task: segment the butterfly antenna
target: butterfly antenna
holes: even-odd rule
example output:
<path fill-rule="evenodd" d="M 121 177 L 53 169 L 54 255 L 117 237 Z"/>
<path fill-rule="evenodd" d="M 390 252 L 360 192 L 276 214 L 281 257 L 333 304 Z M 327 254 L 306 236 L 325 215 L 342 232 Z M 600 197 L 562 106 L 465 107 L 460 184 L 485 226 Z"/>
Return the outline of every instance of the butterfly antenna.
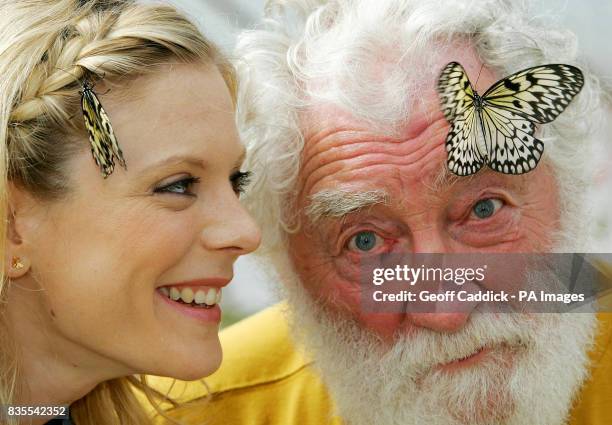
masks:
<path fill-rule="evenodd" d="M 85 76 L 79 77 L 73 73 L 64 69 L 58 67 L 54 67 L 55 69 L 63 72 L 67 74 L 72 76 L 79 84 L 84 87 L 87 85 L 88 85 L 88 81 L 83 77 Z"/>
<path fill-rule="evenodd" d="M 482 70 L 484 66 L 484 64 L 482 64 L 480 68 L 478 76 L 476 81 L 473 87 L 474 87 L 474 91 L 476 89 L 478 81 L 479 81 L 479 78 L 481 74 Z"/>

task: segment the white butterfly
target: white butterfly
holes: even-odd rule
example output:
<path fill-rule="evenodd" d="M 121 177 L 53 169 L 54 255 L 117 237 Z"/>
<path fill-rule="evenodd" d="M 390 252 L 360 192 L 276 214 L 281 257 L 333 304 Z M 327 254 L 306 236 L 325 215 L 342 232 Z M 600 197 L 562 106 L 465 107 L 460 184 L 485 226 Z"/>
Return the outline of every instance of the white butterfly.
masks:
<path fill-rule="evenodd" d="M 457 175 L 464 176 L 476 173 L 485 163 L 494 170 L 506 174 L 521 174 L 533 170 L 539 162 L 544 149 L 544 143 L 534 137 L 535 125 L 551 122 L 565 109 L 584 84 L 583 74 L 578 68 L 563 64 L 554 64 L 532 67 L 513 74 L 495 83 L 481 96 L 473 89 L 465 71 L 459 63 L 451 62 L 445 67 L 440 75 L 437 86 L 444 113 L 451 126 L 446 142 L 449 169 Z"/>

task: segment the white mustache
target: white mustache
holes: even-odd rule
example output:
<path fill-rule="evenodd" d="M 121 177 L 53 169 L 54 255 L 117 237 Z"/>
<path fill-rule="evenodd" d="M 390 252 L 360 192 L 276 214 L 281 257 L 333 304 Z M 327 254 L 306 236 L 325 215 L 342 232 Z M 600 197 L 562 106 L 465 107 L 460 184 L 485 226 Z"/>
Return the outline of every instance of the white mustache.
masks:
<path fill-rule="evenodd" d="M 411 370 L 416 377 L 429 371 L 437 366 L 453 362 L 470 356 L 484 348 L 490 348 L 495 349 L 503 346 L 527 351 L 535 342 L 538 327 L 543 325 L 544 320 L 549 322 L 554 319 L 542 315 L 533 317 L 533 321 L 527 322 L 519 315 L 509 314 L 495 315 L 491 313 L 473 313 L 466 325 L 457 332 L 450 334 L 444 334 L 420 328 L 414 330 L 408 334 L 400 336 L 397 341 L 387 353 L 383 354 L 381 360 L 384 364 L 386 358 L 400 358 L 405 359 L 402 365 L 397 366 L 404 369 L 406 373 Z"/>

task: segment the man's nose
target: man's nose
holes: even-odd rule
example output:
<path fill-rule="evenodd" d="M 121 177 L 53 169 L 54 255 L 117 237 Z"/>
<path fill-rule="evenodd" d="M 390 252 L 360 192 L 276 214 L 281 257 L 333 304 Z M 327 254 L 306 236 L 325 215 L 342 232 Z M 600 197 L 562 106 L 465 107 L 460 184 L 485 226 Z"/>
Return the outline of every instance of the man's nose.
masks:
<path fill-rule="evenodd" d="M 470 314 L 477 304 L 457 301 L 455 296 L 454 300 L 429 301 L 424 304 L 424 309 L 417 312 L 408 312 L 407 316 L 410 325 L 429 329 L 436 332 L 451 333 L 459 331 L 468 322 Z M 412 253 L 417 254 L 436 254 L 432 259 L 434 264 L 444 263 L 444 257 L 451 254 L 446 240 L 437 229 L 430 228 L 412 232 Z M 446 285 L 431 283 L 420 283 L 419 290 L 442 294 L 449 288 L 456 291 L 463 290 L 470 292 L 478 292 L 478 287 L 473 284 L 467 284 L 463 287 L 455 286 L 450 288 Z"/>
<path fill-rule="evenodd" d="M 443 313 L 434 312 L 430 313 L 413 313 L 409 314 L 410 324 L 413 326 L 424 328 L 437 332 L 444 333 L 453 333 L 458 331 L 463 328 L 469 319 L 470 314 L 457 312 L 451 313 Z"/>
<path fill-rule="evenodd" d="M 458 331 L 464 327 L 468 321 L 470 316 L 479 303 L 475 301 L 468 301 L 468 295 L 473 295 L 480 292 L 480 287 L 475 282 L 466 282 L 460 286 L 456 286 L 455 283 L 433 283 L 425 282 L 420 284 L 418 290 L 425 291 L 429 294 L 434 294 L 437 296 L 434 300 L 422 302 L 417 310 L 407 311 L 407 321 L 413 326 L 425 328 L 436 332 L 447 333 L 453 333 Z M 462 300 L 457 299 L 459 290 L 463 292 Z"/>
<path fill-rule="evenodd" d="M 421 230 L 412 232 L 411 249 L 412 253 L 446 253 L 449 249 L 447 242 L 438 229 L 434 228 L 428 228 Z"/>
<path fill-rule="evenodd" d="M 261 239 L 261 232 L 254 220 L 239 201 L 237 197 L 232 193 L 215 215 L 214 219 L 208 222 L 203 229 L 201 233 L 201 242 L 207 250 L 223 250 L 236 255 L 244 255 L 253 251 L 259 246 Z"/>

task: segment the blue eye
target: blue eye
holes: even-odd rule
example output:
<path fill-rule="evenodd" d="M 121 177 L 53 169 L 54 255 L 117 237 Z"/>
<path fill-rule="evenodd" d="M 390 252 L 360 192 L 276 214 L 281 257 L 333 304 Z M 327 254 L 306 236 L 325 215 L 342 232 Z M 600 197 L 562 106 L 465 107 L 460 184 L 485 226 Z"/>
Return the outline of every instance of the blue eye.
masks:
<path fill-rule="evenodd" d="M 502 205 L 502 200 L 494 198 L 488 199 L 483 199 L 477 202 L 472 209 L 473 213 L 480 219 L 485 219 L 491 217 Z"/>
<path fill-rule="evenodd" d="M 171 183 L 161 187 L 155 189 L 154 192 L 159 193 L 165 194 L 166 193 L 171 194 L 175 194 L 191 196 L 195 196 L 196 195 L 192 192 L 190 190 L 194 184 L 200 181 L 200 179 L 196 177 L 189 177 Z"/>
<path fill-rule="evenodd" d="M 371 231 L 361 231 L 356 234 L 350 239 L 349 244 L 349 248 L 353 250 L 358 250 L 364 252 L 371 251 L 377 244 L 378 240 L 378 235 Z"/>

